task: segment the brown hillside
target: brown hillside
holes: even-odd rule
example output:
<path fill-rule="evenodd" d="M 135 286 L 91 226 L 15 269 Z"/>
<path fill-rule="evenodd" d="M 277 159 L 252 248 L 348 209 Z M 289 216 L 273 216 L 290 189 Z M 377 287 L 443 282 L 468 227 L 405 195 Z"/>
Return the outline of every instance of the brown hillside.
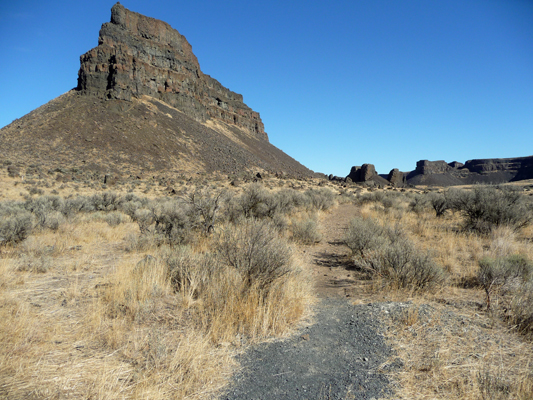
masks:
<path fill-rule="evenodd" d="M 112 9 L 111 22 L 103 25 L 100 33 L 98 46 L 80 57 L 80 68 L 77 88 L 53 100 L 0 130 L 0 157 L 5 162 L 23 165 L 36 164 L 46 168 L 76 168 L 84 170 L 138 174 L 144 171 L 191 174 L 196 172 L 234 174 L 259 171 L 280 172 L 294 176 L 310 176 L 314 173 L 270 144 L 259 115 L 242 102 L 242 95 L 232 92 L 210 76 L 203 74 L 187 40 L 166 23 L 130 11 L 117 3 Z"/>

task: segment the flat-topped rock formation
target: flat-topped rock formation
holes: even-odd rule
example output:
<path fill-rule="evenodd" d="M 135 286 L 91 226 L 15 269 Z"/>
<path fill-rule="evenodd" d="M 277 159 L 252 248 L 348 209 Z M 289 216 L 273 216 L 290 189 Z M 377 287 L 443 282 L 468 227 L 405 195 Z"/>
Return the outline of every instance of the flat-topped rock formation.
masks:
<path fill-rule="evenodd" d="M 314 177 L 314 173 L 274 146 L 269 141 L 259 114 L 244 104 L 242 95 L 233 92 L 202 72 L 198 61 L 185 37 L 167 23 L 132 12 L 117 3 L 111 9 L 111 22 L 103 24 L 99 35 L 98 46 L 81 56 L 77 87 L 33 111 L 0 130 L 0 160 L 10 165 L 38 165 L 53 169 L 97 170 L 137 175 L 141 171 L 155 171 L 159 173 L 186 174 L 221 172 L 229 175 L 262 171 L 297 177 Z"/>
<path fill-rule="evenodd" d="M 422 160 L 417 162 L 416 169 L 407 175 L 407 183 L 413 184 L 439 185 L 443 186 L 482 183 L 502 183 L 529 179 L 533 179 L 533 156 L 527 157 L 492 159 L 479 159 L 467 161 L 463 164 L 459 162 L 446 163 L 445 161 L 434 161 Z"/>
<path fill-rule="evenodd" d="M 130 11 L 118 3 L 111 8 L 111 22 L 103 24 L 99 34 L 98 47 L 94 48 L 80 57 L 80 66 L 77 89 L 82 92 L 111 99 L 128 100 L 145 95 L 162 101 L 182 111 L 199 122 L 204 122 L 209 119 L 215 119 L 244 128 L 263 139 L 268 139 L 260 115 L 243 103 L 243 96 L 224 87 L 216 80 L 202 72 L 198 61 L 185 37 L 165 22 Z"/>
<path fill-rule="evenodd" d="M 497 184 L 522 180 L 533 179 L 533 156 L 528 157 L 493 159 L 482 159 L 470 160 L 463 163 L 455 161 L 448 163 L 442 160 L 435 161 L 421 160 L 416 163 L 416 169 L 409 172 L 402 172 L 395 168 L 390 171 L 388 175 L 378 175 L 373 164 L 367 164 L 352 167 L 348 176 L 344 178 L 329 176 L 329 180 L 360 183 L 372 182 L 382 186 L 387 184 L 398 187 L 404 186 L 405 184 L 416 185 L 453 186 L 481 183 L 488 184 Z"/>

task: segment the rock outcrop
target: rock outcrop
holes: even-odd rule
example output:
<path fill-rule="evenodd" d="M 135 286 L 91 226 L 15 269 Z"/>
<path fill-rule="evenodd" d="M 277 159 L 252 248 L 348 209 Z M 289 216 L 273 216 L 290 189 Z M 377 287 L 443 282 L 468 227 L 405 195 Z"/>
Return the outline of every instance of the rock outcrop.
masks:
<path fill-rule="evenodd" d="M 350 180 L 355 183 L 367 183 L 372 185 L 376 185 L 383 186 L 390 184 L 386 179 L 376 173 L 375 165 L 366 163 L 361 166 L 353 166 L 350 171 L 350 174 L 345 178 L 347 181 Z"/>
<path fill-rule="evenodd" d="M 405 185 L 423 185 L 450 186 L 474 184 L 497 184 L 522 180 L 533 179 L 533 156 L 516 158 L 494 159 L 480 159 L 470 160 L 463 163 L 455 161 L 448 163 L 442 160 L 435 161 L 421 160 L 416 163 L 416 170 L 404 173 L 395 168 L 390 171 L 388 175 L 378 175 L 373 164 L 364 164 L 360 167 L 356 166 L 352 167 L 350 173 L 346 179 L 351 179 L 354 183 L 372 181 L 381 185 L 388 184 L 398 187 Z"/>
<path fill-rule="evenodd" d="M 483 174 L 484 173 L 489 173 L 499 171 L 513 171 L 517 173 L 527 171 L 533 172 L 533 156 L 529 157 L 512 158 L 494 159 L 476 159 L 467 161 L 463 166 L 471 172 Z"/>
<path fill-rule="evenodd" d="M 98 46 L 80 57 L 80 66 L 77 89 L 83 93 L 109 99 L 128 100 L 146 95 L 164 102 L 182 111 L 199 122 L 203 122 L 209 119 L 219 120 L 245 129 L 260 138 L 268 140 L 259 114 L 244 104 L 242 95 L 235 93 L 221 85 L 218 81 L 203 73 L 190 45 L 184 36 L 165 22 L 130 11 L 117 2 L 111 9 L 111 22 L 103 24 L 99 36 Z"/>
<path fill-rule="evenodd" d="M 456 161 L 449 163 L 442 161 L 434 161 L 422 160 L 417 162 L 416 169 L 408 174 L 407 179 L 407 183 L 412 184 L 425 184 L 446 186 L 453 185 L 484 183 L 501 183 L 529 179 L 533 179 L 533 156 L 527 157 L 498 159 L 478 159 L 466 161 L 464 164 Z"/>
<path fill-rule="evenodd" d="M 398 187 L 403 185 L 404 183 L 404 176 L 403 172 L 400 172 L 399 169 L 395 168 L 389 172 L 387 179 L 390 183 L 392 185 Z"/>
<path fill-rule="evenodd" d="M 361 166 L 353 166 L 348 176 L 353 182 L 365 182 L 371 179 L 373 176 L 377 175 L 375 167 L 373 164 L 364 164 Z"/>
<path fill-rule="evenodd" d="M 5 165 L 12 165 L 10 173 L 14 176 L 16 169 L 22 171 L 29 165 L 35 165 L 44 171 L 69 171 L 68 175 L 62 173 L 61 180 L 84 180 L 86 176 L 109 185 L 117 177 L 146 177 L 205 176 L 224 174 L 236 179 L 260 172 L 286 177 L 314 177 L 314 173 L 269 142 L 259 115 L 244 104 L 241 96 L 224 87 L 216 80 L 203 73 L 189 43 L 183 36 L 164 22 L 129 11 L 118 3 L 112 7 L 111 22 L 102 25 L 97 47 L 82 55 L 77 88 L 64 94 L 0 129 L 0 157 Z M 171 193 L 171 185 L 165 183 Z M 161 184 L 167 181 L 158 179 Z"/>

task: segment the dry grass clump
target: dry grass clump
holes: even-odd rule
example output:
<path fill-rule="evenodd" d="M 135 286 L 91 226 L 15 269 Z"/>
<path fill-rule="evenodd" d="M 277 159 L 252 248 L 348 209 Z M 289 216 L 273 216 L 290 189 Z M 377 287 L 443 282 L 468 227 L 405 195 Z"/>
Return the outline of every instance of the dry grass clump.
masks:
<path fill-rule="evenodd" d="M 466 309 L 460 310 L 454 309 L 450 310 L 440 306 L 409 305 L 396 319 L 388 334 L 393 342 L 397 343 L 396 350 L 404 365 L 401 371 L 392 378 L 399 383 L 395 395 L 400 398 L 423 399 L 427 398 L 438 399 L 530 399 L 533 395 L 533 374 L 531 368 L 532 351 L 529 343 L 521 341 L 518 337 L 508 334 L 505 328 L 489 317 L 482 316 Z"/>
<path fill-rule="evenodd" d="M 159 399 L 180 398 L 203 399 L 212 398 L 223 388 L 235 367 L 234 356 L 244 345 L 290 332 L 307 311 L 313 299 L 310 281 L 294 260 L 279 218 L 297 218 L 298 212 L 314 209 L 307 197 L 294 191 L 282 190 L 279 195 L 255 186 L 244 190 L 260 192 L 260 201 L 249 215 L 237 216 L 231 207 L 247 200 L 244 196 L 232 196 L 222 190 L 209 192 L 193 189 L 184 197 L 148 200 L 131 195 L 99 194 L 84 197 L 32 199 L 17 203 L 15 207 L 30 215 L 31 231 L 21 242 L 7 241 L 0 248 L 0 359 L 0 398 L 142 398 Z M 48 222 L 50 213 L 60 213 L 62 219 L 57 227 Z"/>
<path fill-rule="evenodd" d="M 322 240 L 322 235 L 320 231 L 319 225 L 318 218 L 316 214 L 305 214 L 300 218 L 293 218 L 290 225 L 291 239 L 294 242 L 306 245 L 312 245 L 318 243 Z"/>

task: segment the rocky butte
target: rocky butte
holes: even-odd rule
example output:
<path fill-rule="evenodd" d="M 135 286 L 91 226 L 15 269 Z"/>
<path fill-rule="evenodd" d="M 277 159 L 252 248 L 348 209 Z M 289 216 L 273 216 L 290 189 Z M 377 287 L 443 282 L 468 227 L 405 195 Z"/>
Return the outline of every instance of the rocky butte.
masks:
<path fill-rule="evenodd" d="M 240 174 L 246 171 L 281 173 L 290 176 L 314 176 L 314 173 L 270 143 L 259 114 L 243 103 L 243 96 L 228 89 L 216 80 L 202 72 L 198 61 L 185 37 L 165 22 L 130 11 L 118 3 L 112 7 L 110 22 L 103 24 L 98 37 L 98 46 L 81 55 L 77 87 L 26 115 L 0 130 L 0 156 L 2 160 L 19 165 L 35 165 L 52 169 L 70 169 L 127 175 L 151 171 L 186 174 L 221 172 L 225 174 Z"/>
<path fill-rule="evenodd" d="M 111 8 L 111 22 L 103 24 L 99 34 L 98 46 L 80 57 L 80 68 L 77 88 L 80 92 L 110 99 L 130 100 L 134 97 L 139 98 L 144 95 L 160 100 L 184 112 L 198 121 L 203 122 L 209 119 L 215 119 L 244 128 L 262 138 L 268 140 L 260 116 L 243 103 L 243 96 L 224 87 L 216 80 L 202 72 L 198 61 L 185 37 L 167 23 L 129 11 L 118 2 Z"/>

